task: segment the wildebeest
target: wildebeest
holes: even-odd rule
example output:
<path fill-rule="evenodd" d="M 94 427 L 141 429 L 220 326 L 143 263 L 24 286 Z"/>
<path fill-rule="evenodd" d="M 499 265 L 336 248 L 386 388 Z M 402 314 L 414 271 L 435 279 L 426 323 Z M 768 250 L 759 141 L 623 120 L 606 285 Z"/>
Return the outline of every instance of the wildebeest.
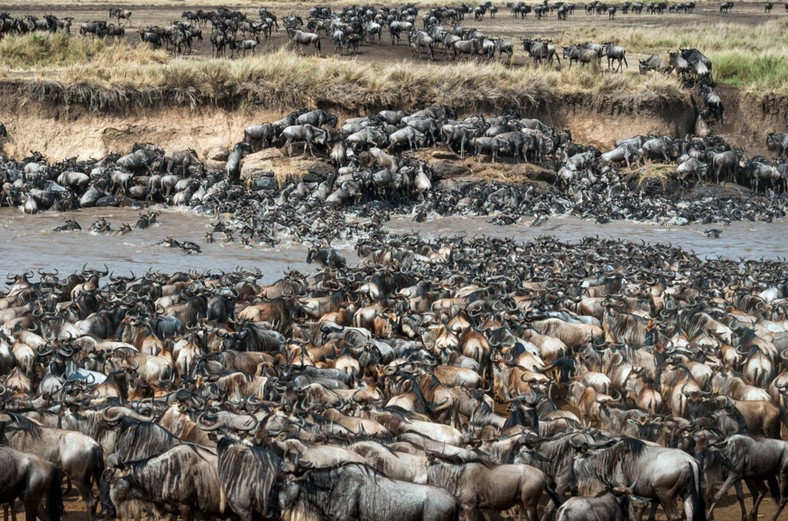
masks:
<path fill-rule="evenodd" d="M 102 478 L 106 483 L 112 503 L 122 513 L 125 504 L 132 501 L 139 501 L 154 505 L 160 511 L 180 514 L 184 521 L 191 521 L 194 515 L 221 516 L 225 509 L 225 499 L 218 473 L 218 463 L 215 453 L 189 445 L 179 445 L 161 454 L 144 460 L 127 463 L 115 468 L 109 468 Z"/>
<path fill-rule="evenodd" d="M 681 55 L 689 64 L 692 68 L 692 70 L 699 81 L 710 81 L 712 73 L 712 62 L 702 53 L 697 49 L 691 48 L 693 49 L 680 49 Z"/>
<path fill-rule="evenodd" d="M 19 499 L 24 503 L 26 521 L 36 521 L 36 512 L 45 512 L 47 521 L 60 521 L 62 503 L 61 474 L 53 464 L 39 457 L 15 450 L 9 447 L 0 446 L 0 468 L 4 469 L 0 475 L 0 504 L 7 503 L 12 503 Z M 46 496 L 46 509 L 42 508 L 41 500 Z"/>
<path fill-rule="evenodd" d="M 292 155 L 292 146 L 293 142 L 303 142 L 305 146 L 309 151 L 311 156 L 315 157 L 314 144 L 328 146 L 328 136 L 327 131 L 309 124 L 293 125 L 289 126 L 282 131 L 282 136 L 286 141 L 284 146 L 287 148 L 289 157 Z"/>
<path fill-rule="evenodd" d="M 525 464 L 508 464 L 488 466 L 481 463 L 452 464 L 433 460 L 428 467 L 428 482 L 450 491 L 459 501 L 468 519 L 473 519 L 473 515 L 479 510 L 490 509 L 501 510 L 520 505 L 528 521 L 538 521 L 537 506 L 544 493 L 547 492 L 554 504 L 559 505 L 561 501 L 549 485 L 546 476 L 540 470 Z"/>
<path fill-rule="evenodd" d="M 299 125 L 309 124 L 315 127 L 322 127 L 323 125 L 327 125 L 332 128 L 336 128 L 338 121 L 337 116 L 329 113 L 321 109 L 317 109 L 301 114 L 296 118 L 295 123 Z"/>
<path fill-rule="evenodd" d="M 240 178 L 240 162 L 243 157 L 251 152 L 251 146 L 245 142 L 235 144 L 229 156 L 226 166 L 226 170 L 228 181 L 235 183 L 239 182 Z"/>
<path fill-rule="evenodd" d="M 612 61 L 618 61 L 618 68 L 614 70 L 621 71 L 622 69 L 622 64 L 628 67 L 625 55 L 625 50 L 621 47 L 610 43 L 603 44 L 604 50 L 604 54 L 607 58 L 608 64 L 608 70 L 610 70 Z"/>
<path fill-rule="evenodd" d="M 252 50 L 252 56 L 255 56 L 256 48 L 260 41 L 256 38 L 249 40 L 233 40 L 230 42 L 231 48 L 231 59 L 236 51 L 240 55 L 243 53 L 244 58 L 248 50 Z"/>
<path fill-rule="evenodd" d="M 717 95 L 711 87 L 707 85 L 702 85 L 701 92 L 704 98 L 705 111 L 713 118 L 717 120 L 724 121 L 724 109 L 721 98 Z"/>
<path fill-rule="evenodd" d="M 85 501 L 90 521 L 95 521 L 97 501 L 92 492 L 92 483 L 98 483 L 104 466 L 102 449 L 93 439 L 78 432 L 53 428 L 42 427 L 22 416 L 15 413 L 0 414 L 0 443 L 6 444 L 15 449 L 33 454 L 55 465 L 67 475 Z"/>
<path fill-rule="evenodd" d="M 321 50 L 321 45 L 320 36 L 315 33 L 306 32 L 299 30 L 292 30 L 288 29 L 291 41 L 297 44 L 297 48 L 300 50 L 302 46 L 314 46 L 318 54 Z"/>
<path fill-rule="evenodd" d="M 699 466 L 692 457 L 680 450 L 648 445 L 635 438 L 619 438 L 592 448 L 575 460 L 574 467 L 578 490 L 583 495 L 587 495 L 597 493 L 609 486 L 629 487 L 634 494 L 659 501 L 670 521 L 678 521 L 682 517 L 676 509 L 676 499 L 681 498 L 684 502 L 684 509 L 687 521 L 702 521 L 706 518 Z"/>
<path fill-rule="evenodd" d="M 571 47 L 564 48 L 563 54 L 565 58 L 569 59 L 570 69 L 573 62 L 578 62 L 582 65 L 585 65 L 589 63 L 598 62 L 598 55 L 594 50 L 581 47 L 573 44 Z"/>
<path fill-rule="evenodd" d="M 427 33 L 413 29 L 408 34 L 409 45 L 412 49 L 413 54 L 421 53 L 422 49 L 426 49 L 430 59 L 434 61 L 434 40 Z"/>
<path fill-rule="evenodd" d="M 218 456 L 218 470 L 228 506 L 240 517 L 241 521 L 250 521 L 255 517 L 276 520 L 280 517 L 278 496 L 278 480 L 283 461 L 275 454 L 261 447 L 254 447 L 235 441 L 228 437 L 223 437 L 217 446 Z"/>
<path fill-rule="evenodd" d="M 727 478 L 715 496 L 709 510 L 710 515 L 719 501 L 730 488 L 741 480 L 745 480 L 759 485 L 760 493 L 754 500 L 753 508 L 750 514 L 750 519 L 757 519 L 757 511 L 761 500 L 765 496 L 766 490 L 760 483 L 767 480 L 778 505 L 772 520 L 776 521 L 788 502 L 788 442 L 771 439 L 762 439 L 758 440 L 742 435 L 734 435 L 723 442 L 714 445 L 707 450 L 718 452 L 724 456 L 729 470 Z"/>
<path fill-rule="evenodd" d="M 595 497 L 582 497 L 576 496 L 569 499 L 558 509 L 556 521 L 627 521 L 633 518 L 630 511 L 631 507 L 630 490 L 623 488 L 618 488 L 614 491 L 605 493 Z"/>
<path fill-rule="evenodd" d="M 109 8 L 109 17 L 111 18 L 116 17 L 119 25 L 121 23 L 121 19 L 126 20 L 129 26 L 131 26 L 131 21 L 130 21 L 132 14 L 133 14 L 131 10 L 119 8 Z"/>
<path fill-rule="evenodd" d="M 641 75 L 651 70 L 664 73 L 669 73 L 672 69 L 670 64 L 656 54 L 652 54 L 648 59 L 639 61 L 639 71 Z"/>
<path fill-rule="evenodd" d="M 447 492 L 441 488 L 390 479 L 363 464 L 351 463 L 339 467 L 309 470 L 304 475 L 285 484 L 279 494 L 283 521 L 293 521 L 318 518 L 327 521 L 351 521 L 359 519 L 370 521 L 388 521 L 392 519 L 403 521 L 451 521 L 457 519 L 459 508 L 456 500 Z"/>
<path fill-rule="evenodd" d="M 773 152 L 777 152 L 779 159 L 785 158 L 788 152 L 788 133 L 784 133 L 776 134 L 771 132 L 767 135 L 766 144 L 768 149 Z"/>
<path fill-rule="evenodd" d="M 523 39 L 522 41 L 524 49 L 534 59 L 537 64 L 541 64 L 544 62 L 552 64 L 554 57 L 560 65 L 560 58 L 554 46 L 550 42 L 549 40 L 539 40 Z"/>
<path fill-rule="evenodd" d="M 177 175 L 188 175 L 190 167 L 195 166 L 202 166 L 197 154 L 193 149 L 186 149 L 184 150 L 168 152 L 164 154 L 162 162 L 162 168 L 168 173 L 173 173 L 173 169 Z"/>

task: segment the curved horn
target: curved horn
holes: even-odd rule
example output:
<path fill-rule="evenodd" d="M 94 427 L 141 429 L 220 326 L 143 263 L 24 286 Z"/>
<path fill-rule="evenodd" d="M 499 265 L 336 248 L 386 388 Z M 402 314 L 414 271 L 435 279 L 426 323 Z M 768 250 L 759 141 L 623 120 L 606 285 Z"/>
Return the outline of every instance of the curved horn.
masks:
<path fill-rule="evenodd" d="M 218 421 L 212 426 L 208 425 L 204 423 L 204 416 L 209 413 L 207 411 L 200 414 L 197 418 L 197 423 L 200 428 L 205 431 L 214 431 L 219 429 L 225 426 L 223 422 Z"/>

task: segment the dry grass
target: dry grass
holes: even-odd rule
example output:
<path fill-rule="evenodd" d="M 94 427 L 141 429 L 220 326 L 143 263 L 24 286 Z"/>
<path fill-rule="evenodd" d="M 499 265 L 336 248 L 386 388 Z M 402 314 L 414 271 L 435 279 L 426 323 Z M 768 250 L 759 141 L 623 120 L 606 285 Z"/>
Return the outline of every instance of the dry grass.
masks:
<path fill-rule="evenodd" d="M 435 103 L 482 111 L 527 109 L 556 101 L 564 96 L 579 96 L 586 100 L 602 97 L 615 97 L 619 102 L 636 107 L 642 104 L 684 99 L 685 95 L 676 79 L 657 76 L 644 77 L 634 74 L 610 74 L 597 70 L 577 68 L 560 71 L 529 68 L 509 68 L 500 64 L 463 63 L 448 65 L 434 65 L 424 60 L 415 65 L 412 60 L 380 65 L 328 58 L 298 56 L 285 48 L 267 55 L 236 60 L 219 59 L 198 61 L 177 59 L 164 63 L 160 54 L 143 47 L 135 49 L 121 45 L 104 47 L 94 42 L 95 49 L 82 43 L 65 45 L 77 50 L 59 54 L 44 53 L 35 64 L 55 63 L 52 67 L 32 68 L 40 74 L 30 87 L 36 98 L 66 103 L 79 103 L 96 110 L 133 105 L 146 106 L 163 102 L 194 106 L 210 104 L 231 107 L 248 104 L 280 109 L 305 106 L 328 106 L 354 111 L 377 107 L 397 107 L 410 108 Z M 112 67 L 103 65 L 108 60 L 118 65 Z"/>
<path fill-rule="evenodd" d="M 146 45 L 132 47 L 125 41 L 107 44 L 104 40 L 70 36 L 64 33 L 51 34 L 47 33 L 35 33 L 21 36 L 8 35 L 0 40 L 0 67 L 16 70 L 36 70 L 83 65 L 94 70 L 94 74 L 100 76 L 107 73 L 103 69 L 132 64 L 136 65 L 153 63 L 162 64 L 168 61 L 168 55 L 165 51 L 152 49 Z"/>

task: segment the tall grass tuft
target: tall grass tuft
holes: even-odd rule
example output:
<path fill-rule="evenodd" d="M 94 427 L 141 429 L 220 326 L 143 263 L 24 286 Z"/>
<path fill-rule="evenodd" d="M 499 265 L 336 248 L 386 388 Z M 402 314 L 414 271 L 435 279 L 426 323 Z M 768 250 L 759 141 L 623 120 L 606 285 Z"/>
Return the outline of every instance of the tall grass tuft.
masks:
<path fill-rule="evenodd" d="M 167 52 L 160 50 L 153 50 L 147 44 L 133 47 L 124 40 L 109 44 L 103 40 L 69 35 L 65 33 L 33 33 L 25 35 L 7 35 L 0 42 L 0 66 L 20 70 L 33 70 L 51 67 L 62 67 L 82 64 L 100 68 L 128 64 L 165 63 L 168 59 Z"/>

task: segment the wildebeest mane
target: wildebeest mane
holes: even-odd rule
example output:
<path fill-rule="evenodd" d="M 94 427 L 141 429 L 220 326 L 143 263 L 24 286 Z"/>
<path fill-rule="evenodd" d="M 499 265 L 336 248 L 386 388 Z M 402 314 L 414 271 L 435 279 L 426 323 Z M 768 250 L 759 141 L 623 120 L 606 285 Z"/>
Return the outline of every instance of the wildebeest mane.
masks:
<path fill-rule="evenodd" d="M 26 433 L 37 439 L 41 437 L 43 433 L 42 427 L 36 423 L 22 415 L 11 412 L 4 412 L 13 419 L 13 425 L 8 425 L 8 428 L 14 431 L 21 431 Z"/>
<path fill-rule="evenodd" d="M 408 423 L 410 422 L 411 418 L 410 412 L 400 406 L 395 405 L 391 405 L 384 408 L 385 411 L 391 413 L 397 420 Z"/>

